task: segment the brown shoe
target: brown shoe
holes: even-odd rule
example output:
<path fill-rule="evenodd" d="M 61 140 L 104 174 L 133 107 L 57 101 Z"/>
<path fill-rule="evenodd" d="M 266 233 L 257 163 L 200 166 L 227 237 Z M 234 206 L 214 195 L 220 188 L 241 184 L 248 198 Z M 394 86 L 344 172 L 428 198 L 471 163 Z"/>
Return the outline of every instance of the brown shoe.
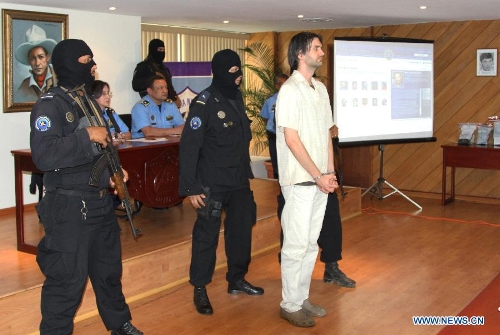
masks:
<path fill-rule="evenodd" d="M 321 306 L 312 304 L 309 300 L 310 299 L 306 299 L 303 303 L 302 308 L 305 312 L 311 316 L 320 317 L 322 317 L 326 315 L 326 310 L 322 307 Z"/>
<path fill-rule="evenodd" d="M 299 327 L 311 327 L 315 325 L 315 320 L 307 313 L 302 309 L 295 312 L 288 312 L 282 308 L 280 308 L 280 316 L 284 319 L 288 321 L 293 325 Z"/>

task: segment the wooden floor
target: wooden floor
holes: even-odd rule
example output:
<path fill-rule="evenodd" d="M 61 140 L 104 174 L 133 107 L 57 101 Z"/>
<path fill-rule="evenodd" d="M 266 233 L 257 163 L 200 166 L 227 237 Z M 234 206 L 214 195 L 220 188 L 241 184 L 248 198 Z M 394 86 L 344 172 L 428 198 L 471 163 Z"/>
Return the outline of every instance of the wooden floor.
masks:
<path fill-rule="evenodd" d="M 457 201 L 443 207 L 438 198 L 411 197 L 424 208 L 418 212 L 416 207 L 397 194 L 380 201 L 367 195 L 362 200 L 363 214 L 343 222 L 343 259 L 340 264 L 343 271 L 357 281 L 357 289 L 347 289 L 322 282 L 323 264 L 317 261 L 310 292 L 310 299 L 326 308 L 329 314 L 317 320 L 317 325 L 309 329 L 295 328 L 279 317 L 279 303 L 281 299 L 281 281 L 276 249 L 254 257 L 247 278 L 251 283 L 264 287 L 266 291 L 264 296 L 228 295 L 224 269 L 217 270 L 213 282 L 207 288 L 214 310 L 214 316 L 197 315 L 192 302 L 192 286 L 184 284 L 131 304 L 134 324 L 148 335 L 179 334 L 407 334 L 437 334 L 443 326 L 413 326 L 412 316 L 441 316 L 456 315 L 484 289 L 500 271 L 500 255 L 498 248 L 500 237 L 500 205 Z M 131 240 L 126 223 L 122 221 L 124 232 L 123 241 L 124 259 L 144 250 L 154 249 L 167 240 L 178 241 L 190 236 L 194 214 L 185 203 L 177 212 L 180 220 L 162 220 L 169 211 L 146 209 L 137 217 L 136 224 L 149 231 L 138 243 Z M 0 263 L 3 270 L 0 274 L 2 296 L 7 289 L 20 290 L 43 280 L 32 256 L 15 251 L 14 217 L 0 217 Z M 95 317 L 76 323 L 75 334 L 108 334 L 99 318 Z M 257 199 L 260 213 L 274 214 L 276 188 L 271 185 L 266 201 Z M 34 239 L 39 228 L 33 226 L 30 231 Z"/>
<path fill-rule="evenodd" d="M 171 209 L 165 210 L 143 207 L 138 215 L 134 215 L 134 224 L 142 229 L 143 235 L 136 241 L 132 238 L 130 227 L 127 220 L 119 220 L 122 231 L 122 256 L 124 260 L 168 246 L 174 245 L 191 239 L 192 228 L 197 214 L 186 199 L 182 204 Z M 16 245 L 15 216 L 13 212 L 12 215 L 0 215 L 0 268 L 0 298 L 5 295 L 37 285 L 43 282 L 44 278 L 37 266 L 35 256 L 17 251 Z M 251 182 L 254 193 L 260 196 L 256 198 L 258 217 L 261 218 L 276 215 L 276 197 L 280 189 L 275 181 L 257 179 Z M 38 221 L 35 209 L 31 205 L 25 213 L 25 239 L 28 244 L 36 245 L 43 234 L 43 227 Z"/>

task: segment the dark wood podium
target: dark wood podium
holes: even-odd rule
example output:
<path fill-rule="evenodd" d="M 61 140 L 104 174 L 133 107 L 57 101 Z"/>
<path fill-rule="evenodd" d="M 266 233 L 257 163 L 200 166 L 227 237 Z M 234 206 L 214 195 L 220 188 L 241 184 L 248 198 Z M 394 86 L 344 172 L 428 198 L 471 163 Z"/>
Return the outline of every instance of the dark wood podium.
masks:
<path fill-rule="evenodd" d="M 455 170 L 457 167 L 496 170 L 500 170 L 500 147 L 488 146 L 478 146 L 474 145 L 468 146 L 464 146 L 456 144 L 450 144 L 446 145 L 442 145 L 443 153 L 442 187 L 442 206 L 454 201 L 455 193 Z M 450 167 L 451 169 L 450 196 L 448 198 L 447 187 L 447 168 Z"/>
<path fill-rule="evenodd" d="M 119 146 L 118 151 L 122 165 L 129 174 L 128 188 L 130 196 L 135 200 L 148 207 L 172 207 L 182 202 L 183 198 L 179 194 L 178 165 L 179 137 L 168 137 L 166 141 L 162 139 L 144 142 L 130 141 Z M 36 254 L 38 247 L 25 243 L 24 226 L 23 171 L 32 172 L 39 172 L 33 163 L 30 149 L 11 151 L 14 156 L 15 172 L 16 216 L 17 250 L 29 253 Z"/>

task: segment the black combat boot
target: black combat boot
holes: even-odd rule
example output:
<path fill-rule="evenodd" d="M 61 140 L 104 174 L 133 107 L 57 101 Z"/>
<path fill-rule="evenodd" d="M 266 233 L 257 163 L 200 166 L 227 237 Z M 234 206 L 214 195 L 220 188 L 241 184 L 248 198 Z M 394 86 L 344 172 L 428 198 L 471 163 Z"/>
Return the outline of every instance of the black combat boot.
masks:
<path fill-rule="evenodd" d="M 193 300 L 195 305 L 198 312 L 199 313 L 203 315 L 212 315 L 213 313 L 213 309 L 209 300 L 205 286 L 198 286 L 194 288 L 194 295 Z"/>
<path fill-rule="evenodd" d="M 352 288 L 356 287 L 356 282 L 345 275 L 339 268 L 337 262 L 326 262 L 325 267 L 324 277 L 323 279 L 325 283 L 334 283 L 340 286 L 345 287 Z"/>
<path fill-rule="evenodd" d="M 111 331 L 111 335 L 143 335 L 143 332 L 139 331 L 136 327 L 132 325 L 130 321 L 129 321 L 124 324 L 118 329 L 115 329 Z"/>

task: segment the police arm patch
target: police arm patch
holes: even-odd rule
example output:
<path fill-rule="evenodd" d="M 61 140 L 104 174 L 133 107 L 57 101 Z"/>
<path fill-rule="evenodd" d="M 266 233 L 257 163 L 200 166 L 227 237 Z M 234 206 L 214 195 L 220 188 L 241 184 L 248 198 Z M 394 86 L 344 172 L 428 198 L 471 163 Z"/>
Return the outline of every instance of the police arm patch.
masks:
<path fill-rule="evenodd" d="M 39 116 L 35 121 L 35 129 L 38 131 L 43 132 L 48 131 L 51 127 L 51 121 L 49 117 L 47 116 L 41 115 L 43 116 Z"/>
<path fill-rule="evenodd" d="M 198 117 L 193 117 L 190 122 L 190 125 L 191 129 L 196 130 L 200 128 L 202 124 L 202 122 L 200 118 Z"/>

